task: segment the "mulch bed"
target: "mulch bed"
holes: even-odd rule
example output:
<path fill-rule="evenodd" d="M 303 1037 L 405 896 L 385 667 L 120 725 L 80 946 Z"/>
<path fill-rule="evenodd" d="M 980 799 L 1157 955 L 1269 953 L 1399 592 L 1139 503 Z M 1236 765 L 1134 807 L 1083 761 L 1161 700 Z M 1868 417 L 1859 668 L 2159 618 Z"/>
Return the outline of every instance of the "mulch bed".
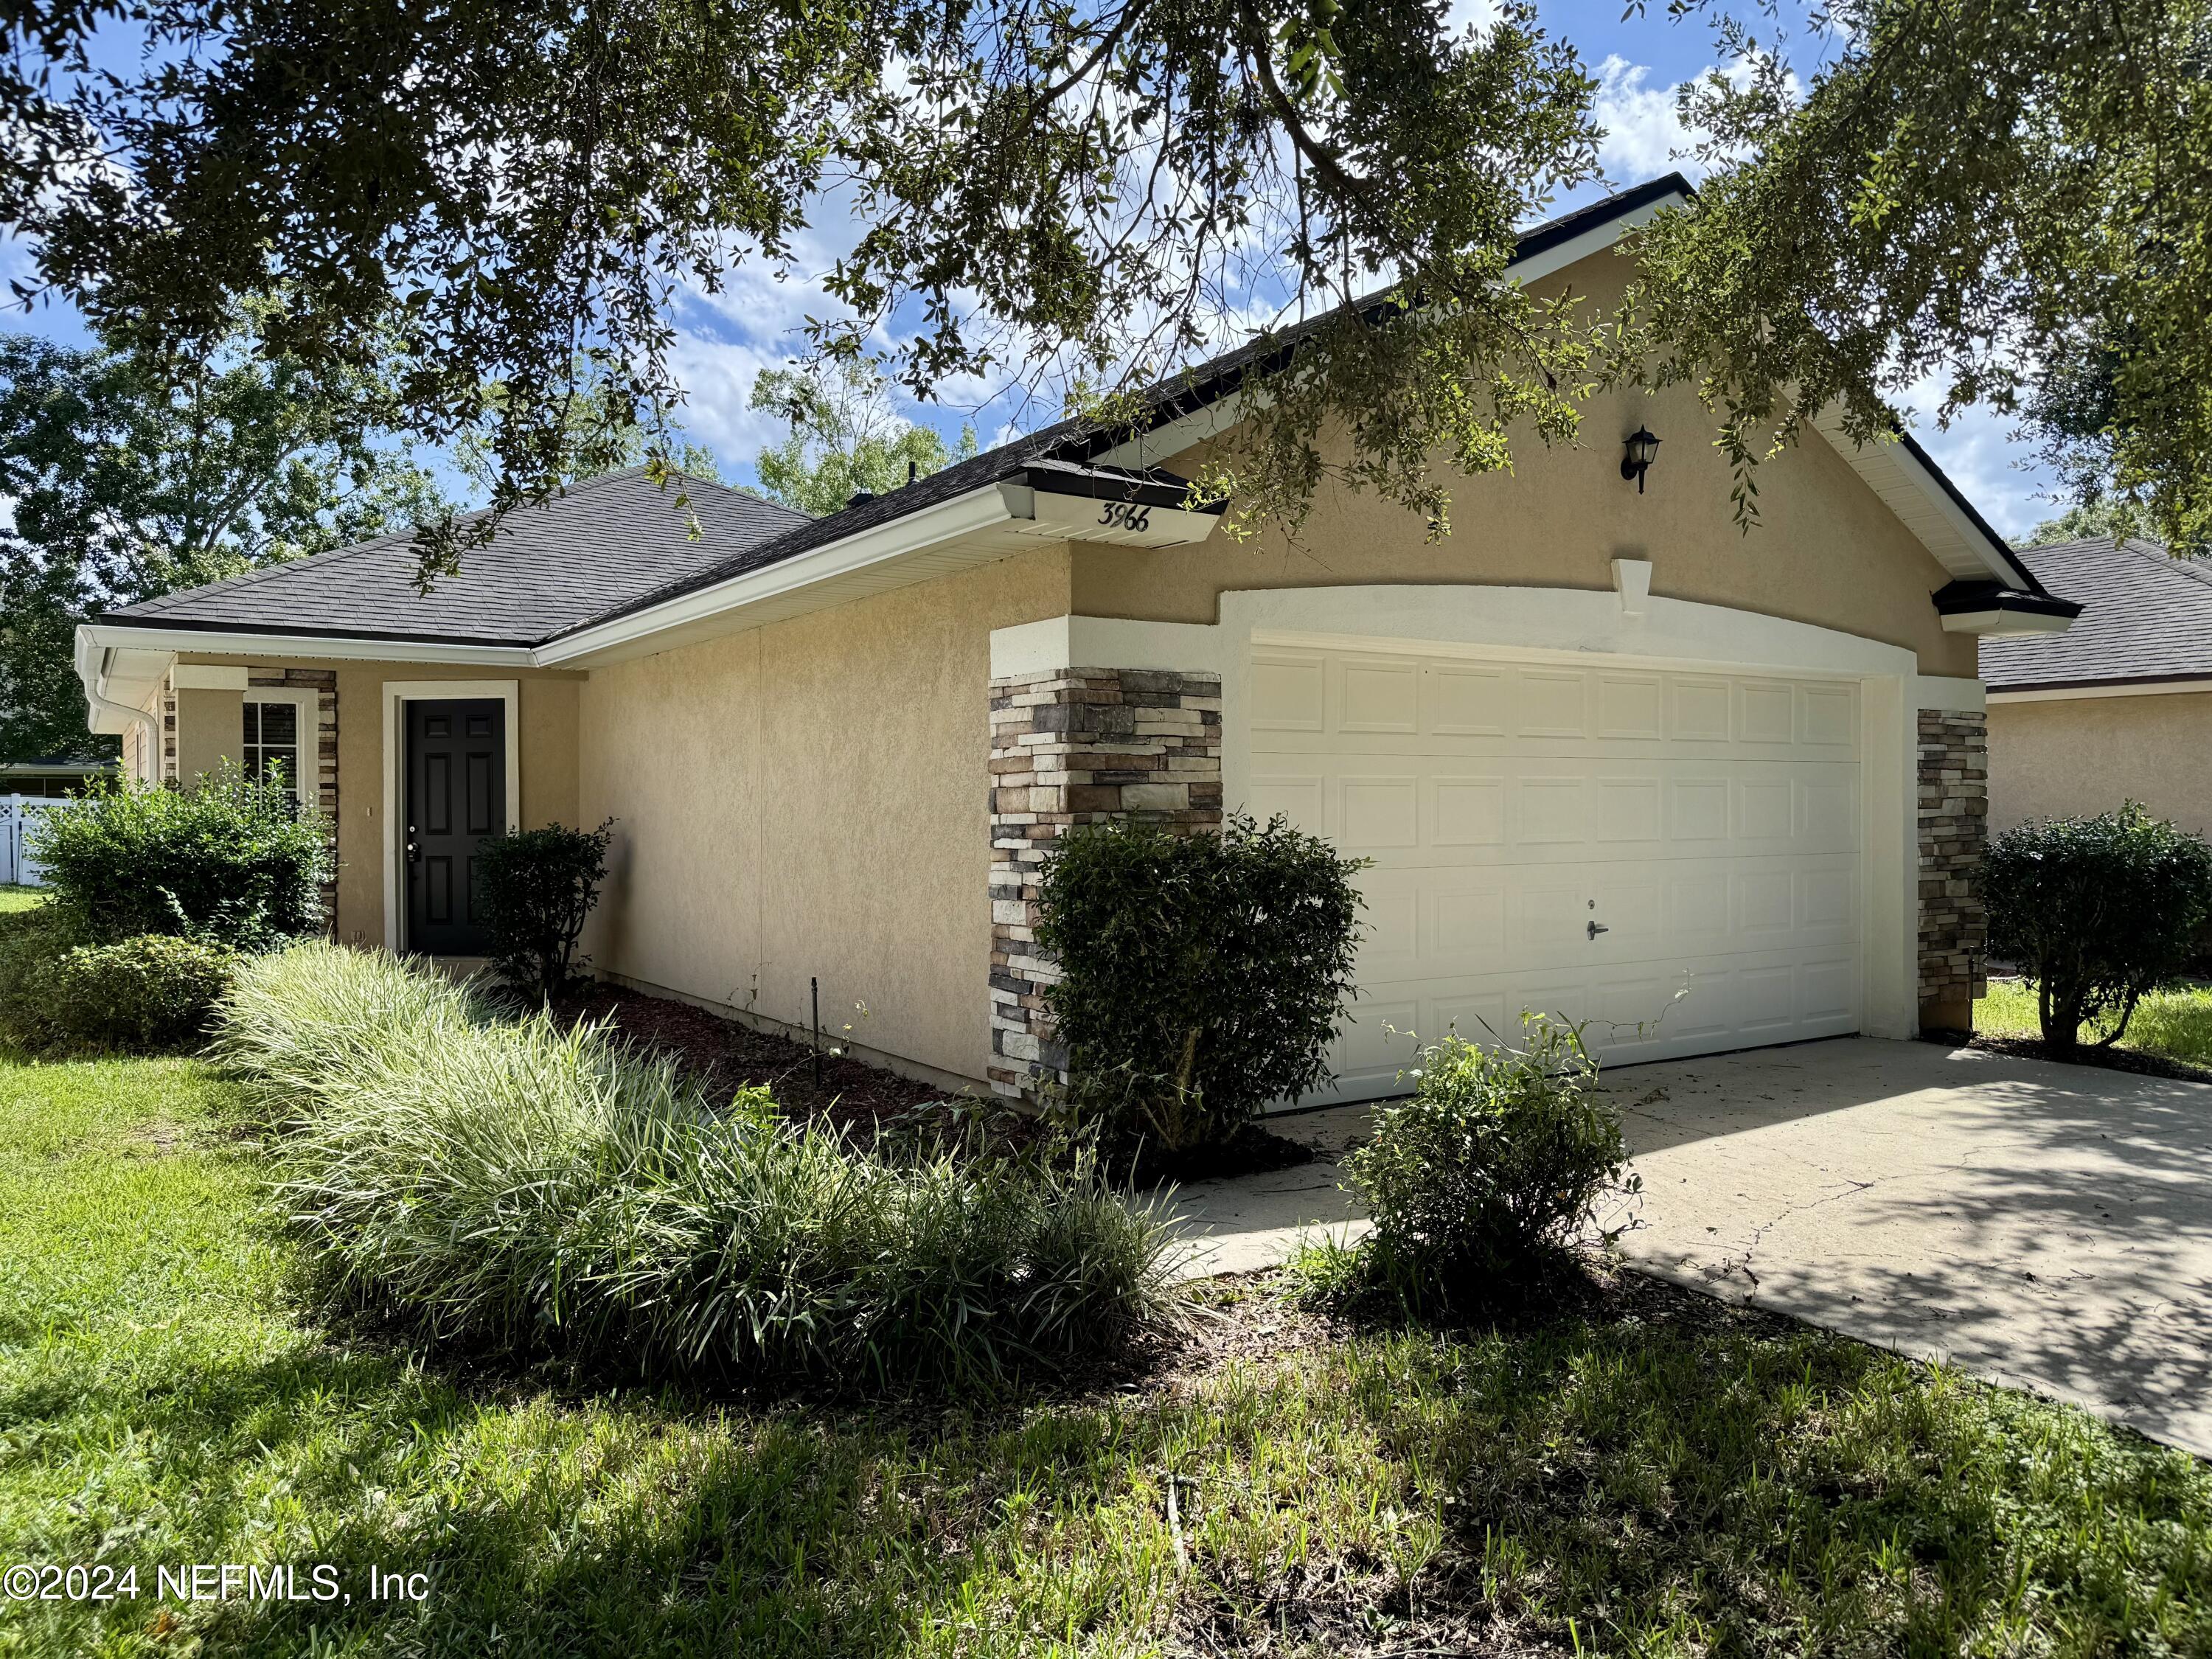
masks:
<path fill-rule="evenodd" d="M 669 1054 L 717 1098 L 750 1086 L 768 1086 L 787 1115 L 840 1123 L 868 1134 L 884 1119 L 902 1117 L 917 1109 L 946 1101 L 948 1091 L 844 1056 L 821 1056 L 819 1088 L 815 1084 L 815 1057 L 806 1042 L 754 1028 L 695 1006 L 608 983 L 593 983 L 563 999 L 560 1012 L 572 1019 L 610 1020 L 623 1036 L 641 1046 Z"/>
<path fill-rule="evenodd" d="M 887 1127 L 944 1129 L 997 1151 L 1018 1152 L 1035 1143 L 1040 1127 L 1036 1119 L 990 1097 L 960 1096 L 852 1058 L 822 1055 L 817 1088 L 814 1055 L 806 1042 L 749 1026 L 693 1006 L 605 982 L 588 985 L 562 999 L 559 1012 L 571 1020 L 605 1020 L 637 1045 L 670 1055 L 718 1100 L 749 1086 L 767 1086 L 787 1116 L 843 1127 L 859 1146 L 870 1146 Z M 1105 1164 L 1114 1178 L 1153 1184 L 1188 1182 L 1291 1167 L 1313 1160 L 1312 1147 L 1249 1124 L 1226 1146 L 1177 1156 L 1143 1144 L 1105 1148 Z"/>

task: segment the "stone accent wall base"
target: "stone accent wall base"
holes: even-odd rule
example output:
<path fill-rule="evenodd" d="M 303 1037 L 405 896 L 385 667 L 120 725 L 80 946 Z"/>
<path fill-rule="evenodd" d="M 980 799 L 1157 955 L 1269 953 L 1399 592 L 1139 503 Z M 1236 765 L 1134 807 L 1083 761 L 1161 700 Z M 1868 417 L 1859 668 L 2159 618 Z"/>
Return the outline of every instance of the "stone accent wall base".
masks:
<path fill-rule="evenodd" d="M 991 1021 L 987 1074 L 995 1092 L 1011 1097 L 1032 1097 L 1042 1084 L 1065 1078 L 1066 1053 L 1054 1032 L 1043 995 L 1058 970 L 1036 942 L 1039 872 L 1049 845 L 1068 827 L 1121 817 L 1146 817 L 1186 834 L 1218 830 L 1222 820 L 1221 687 L 1218 677 L 1170 672 L 1071 667 L 993 681 L 990 687 Z"/>
<path fill-rule="evenodd" d="M 1923 708 L 1918 712 L 1919 1002 L 1923 1030 L 1970 1030 L 1973 1002 L 1986 993 L 1987 922 L 1979 886 L 1986 844 L 1988 801 L 1986 720 L 1983 714 Z"/>

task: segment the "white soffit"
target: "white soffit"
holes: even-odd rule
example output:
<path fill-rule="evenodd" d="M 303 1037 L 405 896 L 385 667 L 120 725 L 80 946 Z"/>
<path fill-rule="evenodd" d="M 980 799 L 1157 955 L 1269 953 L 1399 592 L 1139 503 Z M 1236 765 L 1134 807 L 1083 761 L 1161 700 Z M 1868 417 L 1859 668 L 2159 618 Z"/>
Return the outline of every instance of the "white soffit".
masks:
<path fill-rule="evenodd" d="M 1951 575 L 1965 580 L 1996 580 L 2008 588 L 2019 586 L 2020 577 L 1935 478 L 1901 443 L 1879 441 L 1857 445 L 1844 431 L 1839 406 L 1832 406 L 1814 420 L 1813 426 Z"/>

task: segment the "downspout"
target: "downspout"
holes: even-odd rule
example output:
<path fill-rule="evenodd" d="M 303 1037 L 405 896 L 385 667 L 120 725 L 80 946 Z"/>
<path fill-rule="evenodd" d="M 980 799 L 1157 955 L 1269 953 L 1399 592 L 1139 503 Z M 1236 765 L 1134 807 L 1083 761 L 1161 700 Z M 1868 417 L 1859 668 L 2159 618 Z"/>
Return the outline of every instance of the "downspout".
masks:
<path fill-rule="evenodd" d="M 143 750 L 147 764 L 142 770 L 141 781 L 152 782 L 157 777 L 161 752 L 161 729 L 149 712 L 120 704 L 103 696 L 100 689 L 106 680 L 109 654 L 107 648 L 100 648 L 98 672 L 92 672 L 88 652 L 92 643 L 81 628 L 78 637 L 78 671 L 91 714 L 104 713 L 142 726 L 145 739 Z"/>

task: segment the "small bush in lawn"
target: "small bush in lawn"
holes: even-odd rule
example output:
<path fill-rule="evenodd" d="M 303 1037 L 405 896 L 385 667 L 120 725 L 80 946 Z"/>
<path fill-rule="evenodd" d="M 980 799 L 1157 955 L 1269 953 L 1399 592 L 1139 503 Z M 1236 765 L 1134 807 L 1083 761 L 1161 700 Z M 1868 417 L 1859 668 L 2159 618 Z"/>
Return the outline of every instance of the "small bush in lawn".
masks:
<path fill-rule="evenodd" d="M 228 947 L 199 939 L 149 933 L 108 945 L 75 945 L 47 957 L 29 972 L 9 1005 L 8 1019 L 18 1040 L 33 1047 L 50 1048 L 117 1048 L 137 1052 L 172 1051 L 196 1047 L 210 1030 L 218 1000 L 226 988 L 237 957 Z"/>
<path fill-rule="evenodd" d="M 1423 1051 L 1413 1097 L 1376 1109 L 1369 1140 L 1346 1159 L 1348 1178 L 1372 1216 L 1374 1231 L 1360 1246 L 1359 1279 L 1416 1311 L 1462 1310 L 1517 1298 L 1551 1279 L 1606 1199 L 1638 1190 L 1637 1177 L 1626 1176 L 1620 1117 L 1593 1086 L 1596 1073 L 1575 1027 L 1541 1017 L 1526 1018 L 1522 1048 L 1483 1047 L 1453 1036 Z"/>
<path fill-rule="evenodd" d="M 217 1055 L 257 1093 L 278 1132 L 281 1204 L 331 1297 L 430 1331 L 524 1353 L 555 1353 L 635 1374 L 735 1381 L 796 1376 L 900 1384 L 985 1382 L 1024 1364 L 1103 1352 L 1164 1305 L 1163 1221 L 1127 1205 L 1091 1171 L 918 1154 L 895 1161 L 860 1155 L 839 1136 L 781 1121 L 758 1090 L 722 1113 L 666 1060 L 644 1059 L 593 1028 L 563 1029 L 545 1013 L 507 1021 L 469 991 L 380 957 L 317 943 L 246 963 L 224 1006 Z"/>
<path fill-rule="evenodd" d="M 1297 1097 L 1327 1079 L 1326 1051 L 1340 1029 L 1351 986 L 1360 897 L 1352 878 L 1363 866 L 1278 817 L 1264 828 L 1232 815 L 1219 835 L 1178 836 L 1154 824 L 1127 820 L 1073 829 L 1057 842 L 1043 864 L 1038 936 L 1063 975 L 1047 996 L 1068 1056 L 1069 1101 L 1078 1113 L 1118 1132 L 1147 1133 L 1175 1152 L 1225 1141 L 1273 1099 Z"/>
<path fill-rule="evenodd" d="M 613 820 L 591 831 L 556 824 L 491 838 L 478 848 L 477 877 L 484 922 L 492 940 L 495 967 L 502 976 L 543 1001 L 566 989 L 580 965 L 574 957 L 581 930 L 599 898 Z"/>
<path fill-rule="evenodd" d="M 2018 825 L 1998 836 L 1987 853 L 1983 877 L 1991 955 L 2016 963 L 2036 987 L 2039 1024 L 2045 1045 L 2062 1054 L 2076 1048 L 2083 1024 L 2107 1024 L 2099 1047 L 2117 1043 L 2144 995 L 2179 981 L 2193 963 L 2197 935 L 2212 911 L 2212 846 L 2129 802 L 2117 811 L 2084 819 L 2046 819 Z"/>
<path fill-rule="evenodd" d="M 317 814 L 301 812 L 289 789 L 274 779 L 250 779 L 229 763 L 189 791 L 113 781 L 42 813 L 31 834 L 33 856 L 44 865 L 54 908 L 85 942 L 112 942 L 147 933 L 193 936 L 242 949 L 258 949 L 320 931 L 325 922 L 324 886 L 332 869 L 328 825 Z"/>

